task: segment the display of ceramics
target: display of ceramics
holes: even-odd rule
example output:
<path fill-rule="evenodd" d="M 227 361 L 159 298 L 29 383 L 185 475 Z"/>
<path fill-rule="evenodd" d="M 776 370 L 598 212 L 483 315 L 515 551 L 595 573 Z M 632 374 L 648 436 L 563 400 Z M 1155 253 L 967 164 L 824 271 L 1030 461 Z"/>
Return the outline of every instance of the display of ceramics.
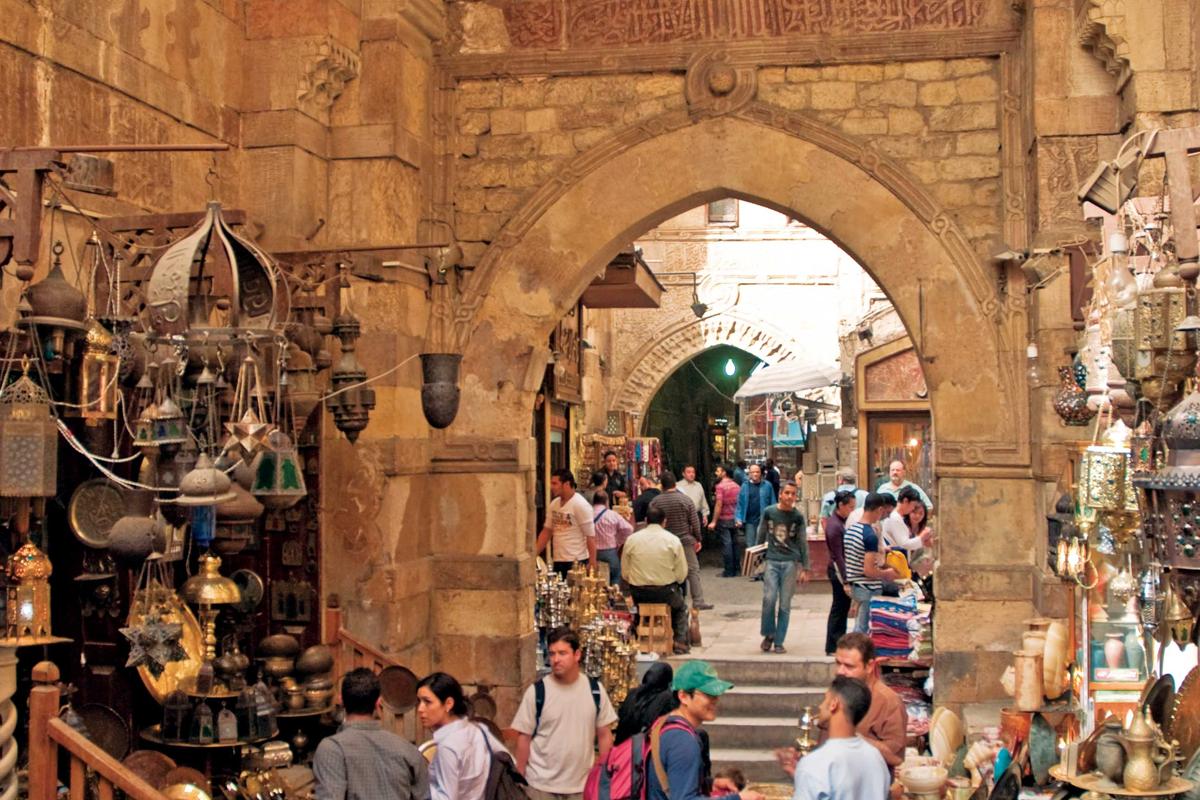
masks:
<path fill-rule="evenodd" d="M 1124 635 L 1120 632 L 1107 633 L 1104 648 L 1105 664 L 1111 669 L 1118 669 L 1124 666 L 1125 646 Z"/>
<path fill-rule="evenodd" d="M 1069 636 L 1066 625 L 1061 620 L 1053 620 L 1046 630 L 1043 663 L 1043 676 L 1045 696 L 1051 699 L 1059 697 L 1068 689 L 1069 675 L 1067 668 L 1070 660 L 1069 649 Z"/>
<path fill-rule="evenodd" d="M 1053 404 L 1054 409 L 1066 425 L 1075 426 L 1085 425 L 1095 416 L 1096 411 L 1089 407 L 1087 393 L 1077 384 L 1072 368 L 1068 366 L 1059 367 L 1060 387 L 1054 397 Z"/>
<path fill-rule="evenodd" d="M 944 765 L 950 765 L 956 754 L 963 744 L 964 736 L 964 729 L 961 719 L 952 711 L 944 707 L 939 707 L 934 712 L 930 720 L 929 733 L 929 745 L 932 756 Z"/>
<path fill-rule="evenodd" d="M 942 789 L 946 782 L 948 774 L 945 767 L 932 765 L 919 765 L 900 769 L 897 777 L 909 795 L 919 797 L 925 796 L 939 798 Z"/>
<path fill-rule="evenodd" d="M 1017 709 L 1024 711 L 1034 711 L 1040 709 L 1043 704 L 1043 652 L 1016 651 L 1014 655 L 1014 698 Z"/>

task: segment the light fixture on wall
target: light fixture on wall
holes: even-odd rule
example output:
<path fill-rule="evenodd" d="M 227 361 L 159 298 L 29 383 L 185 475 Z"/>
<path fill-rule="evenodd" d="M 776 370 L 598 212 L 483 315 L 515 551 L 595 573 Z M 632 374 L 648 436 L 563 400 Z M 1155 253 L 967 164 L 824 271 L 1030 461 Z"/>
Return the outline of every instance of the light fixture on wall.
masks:
<path fill-rule="evenodd" d="M 725 375 L 731 377 L 735 375 L 737 371 L 736 365 L 732 358 L 728 358 L 724 366 L 724 371 Z"/>
<path fill-rule="evenodd" d="M 698 279 L 696 274 L 692 272 L 693 290 L 693 301 L 691 305 L 692 312 L 698 319 L 704 317 L 708 310 L 708 306 L 699 300 L 698 293 Z"/>

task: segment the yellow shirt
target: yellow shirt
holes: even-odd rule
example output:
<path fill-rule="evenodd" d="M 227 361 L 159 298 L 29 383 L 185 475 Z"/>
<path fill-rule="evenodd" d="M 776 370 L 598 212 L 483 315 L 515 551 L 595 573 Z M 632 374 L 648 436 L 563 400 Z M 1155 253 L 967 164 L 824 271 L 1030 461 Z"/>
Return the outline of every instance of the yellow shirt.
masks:
<path fill-rule="evenodd" d="M 678 537 L 660 525 L 651 524 L 629 536 L 622 551 L 621 568 L 622 578 L 632 586 L 645 587 L 664 586 L 682 582 L 686 579 L 688 570 L 682 543 Z"/>

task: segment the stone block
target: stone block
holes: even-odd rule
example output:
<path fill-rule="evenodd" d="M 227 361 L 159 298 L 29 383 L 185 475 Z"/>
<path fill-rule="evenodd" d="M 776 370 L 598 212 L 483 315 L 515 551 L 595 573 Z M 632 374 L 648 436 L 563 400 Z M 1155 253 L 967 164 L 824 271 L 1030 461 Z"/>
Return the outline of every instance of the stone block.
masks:
<path fill-rule="evenodd" d="M 553 133 L 538 137 L 538 154 L 544 156 L 573 156 L 577 151 L 571 134 Z"/>
<path fill-rule="evenodd" d="M 454 152 L 460 156 L 467 158 L 475 157 L 478 153 L 478 141 L 479 137 L 471 135 L 461 135 L 454 138 L 452 145 Z"/>
<path fill-rule="evenodd" d="M 498 108 L 502 102 L 502 93 L 501 86 L 496 82 L 490 81 L 471 80 L 460 82 L 454 95 L 455 101 L 458 107 L 464 109 L 483 109 Z"/>
<path fill-rule="evenodd" d="M 1032 602 L 1034 598 L 1033 573 L 1028 567 L 1020 567 L 1011 569 L 957 568 L 947 565 L 939 565 L 936 574 L 939 597 L 970 601 L 979 600 L 1015 601 L 1022 600 Z"/>
<path fill-rule="evenodd" d="M 558 118 L 560 127 L 563 131 L 602 126 L 609 126 L 618 123 L 621 118 L 621 107 L 616 105 L 598 106 L 580 106 L 559 109 Z"/>
<path fill-rule="evenodd" d="M 582 105 L 588 101 L 590 87 L 588 78 L 580 77 L 563 77 L 550 80 L 546 89 L 545 101 L 547 105 L 572 107 Z"/>
<path fill-rule="evenodd" d="M 933 187 L 933 191 L 942 204 L 952 208 L 973 204 L 973 188 L 971 183 L 950 183 L 938 183 Z"/>
<path fill-rule="evenodd" d="M 480 637 L 493 636 L 504 637 L 526 632 L 533 628 L 532 611 L 532 593 L 525 591 L 528 587 L 509 590 L 464 590 L 440 588 L 433 593 L 434 625 L 442 634 Z"/>
<path fill-rule="evenodd" d="M 997 182 L 993 181 L 976 185 L 973 191 L 973 201 L 975 205 L 986 206 L 994 206 L 1000 201 L 1000 188 Z"/>
<path fill-rule="evenodd" d="M 891 62 L 884 65 L 884 79 L 893 79 L 900 78 L 905 76 L 905 64 L 897 62 Z"/>
<path fill-rule="evenodd" d="M 497 109 L 490 112 L 490 130 L 493 135 L 515 134 L 524 132 L 525 113 L 521 111 L 508 109 Z"/>
<path fill-rule="evenodd" d="M 818 79 L 820 70 L 816 67 L 786 67 L 785 78 L 788 83 L 800 82 L 811 82 Z"/>
<path fill-rule="evenodd" d="M 683 93 L 683 76 L 668 74 L 654 74 L 646 76 L 640 76 L 635 83 L 635 90 L 638 97 L 644 99 L 679 94 Z"/>
<path fill-rule="evenodd" d="M 995 61 L 991 59 L 979 58 L 968 58 L 966 59 L 957 59 L 946 62 L 946 72 L 949 77 L 961 77 L 983 73 L 992 70 Z"/>
<path fill-rule="evenodd" d="M 455 230 L 458 236 L 465 240 L 472 241 L 490 241 L 503 223 L 500 214 L 484 213 L 460 213 L 456 214 Z"/>
<path fill-rule="evenodd" d="M 864 114 L 852 110 L 844 119 L 841 127 L 845 132 L 855 135 L 880 135 L 888 133 L 888 118 L 881 114 Z"/>
<path fill-rule="evenodd" d="M 997 124 L 997 107 L 995 103 L 958 104 L 951 107 L 934 109 L 930 115 L 930 129 L 937 131 L 963 131 L 982 130 L 995 128 Z"/>
<path fill-rule="evenodd" d="M 577 151 L 581 152 L 588 149 L 606 139 L 611 135 L 608 130 L 601 128 L 591 128 L 579 131 L 573 134 L 572 139 L 573 145 Z"/>
<path fill-rule="evenodd" d="M 905 167 L 919 180 L 923 183 L 930 184 L 939 180 L 939 165 L 937 161 L 921 160 L 912 160 L 905 163 Z"/>
<path fill-rule="evenodd" d="M 999 91 L 996 79 L 991 74 L 982 74 L 958 79 L 955 84 L 959 99 L 965 103 L 982 102 L 997 99 Z"/>
<path fill-rule="evenodd" d="M 473 111 L 466 111 L 458 115 L 458 131 L 463 134 L 472 135 L 479 135 L 489 132 L 490 128 L 490 114 L 486 111 L 477 110 Z"/>
<path fill-rule="evenodd" d="M 1131 82 L 1137 110 L 1145 112 L 1169 112 L 1193 110 L 1195 106 L 1192 94 L 1197 78 L 1185 71 L 1165 72 L 1146 72 L 1136 71 Z"/>
<path fill-rule="evenodd" d="M 786 81 L 786 70 L 782 67 L 764 67 L 759 69 L 758 74 L 758 83 L 761 85 L 777 85 Z"/>
<path fill-rule="evenodd" d="M 853 82 L 818 82 L 811 87 L 811 104 L 814 109 L 848 109 L 855 106 L 857 87 Z"/>
<path fill-rule="evenodd" d="M 942 61 L 917 61 L 905 63 L 903 67 L 903 74 L 905 78 L 922 82 L 940 80 L 946 75 L 946 64 Z"/>
<path fill-rule="evenodd" d="M 891 108 L 888 112 L 888 133 L 893 135 L 912 134 L 922 132 L 926 125 L 925 119 L 920 112 L 911 109 L 901 108 Z"/>
<path fill-rule="evenodd" d="M 509 185 L 511 174 L 511 167 L 507 163 L 492 161 L 475 160 L 458 166 L 458 178 L 461 185 L 469 187 L 473 186 L 486 188 Z"/>
<path fill-rule="evenodd" d="M 485 211 L 485 198 L 486 194 L 485 190 L 472 188 L 473 189 L 461 189 L 454 193 L 454 206 L 456 211 L 470 213 L 477 213 Z"/>
<path fill-rule="evenodd" d="M 532 586 L 536 578 L 535 561 L 531 555 L 514 557 L 457 555 L 439 555 L 432 559 L 433 585 L 438 588 L 451 588 L 469 590 L 511 590 L 521 587 Z"/>
<path fill-rule="evenodd" d="M 892 80 L 878 83 L 868 83 L 860 86 L 858 92 L 858 102 L 863 105 L 885 105 L 911 107 L 916 104 L 917 92 L 917 85 L 914 81 L 902 80 Z"/>
<path fill-rule="evenodd" d="M 963 133 L 956 136 L 956 152 L 960 154 L 975 155 L 989 155 L 998 153 L 1000 149 L 1000 138 L 997 132 L 975 132 Z"/>
<path fill-rule="evenodd" d="M 1027 574 L 1027 597 L 1022 600 L 1011 599 L 991 600 L 961 600 L 943 595 L 939 590 L 938 609 L 934 624 L 934 639 L 940 651 L 995 651 L 1008 653 L 1020 648 L 1023 620 L 1036 616 L 1036 609 L 1032 601 L 1031 580 Z"/>
<path fill-rule="evenodd" d="M 527 135 L 508 135 L 504 136 L 493 135 L 482 137 L 478 140 L 480 156 L 484 158 L 522 158 L 534 156 L 536 152 L 536 141 L 534 137 Z"/>
<path fill-rule="evenodd" d="M 954 81 L 935 81 L 921 86 L 919 90 L 920 104 L 928 106 L 948 106 L 956 102 L 958 98 L 956 86 Z"/>
<path fill-rule="evenodd" d="M 488 189 L 486 193 L 485 207 L 487 211 L 499 213 L 510 211 L 516 208 L 523 198 L 522 194 L 510 189 Z"/>
<path fill-rule="evenodd" d="M 501 103 L 504 108 L 536 108 L 544 102 L 546 89 L 546 80 L 538 78 L 533 78 L 506 82 L 501 88 Z"/>
<path fill-rule="evenodd" d="M 525 112 L 525 130 L 529 132 L 537 132 L 550 131 L 555 129 L 557 125 L 557 110 L 553 108 L 543 108 Z"/>
<path fill-rule="evenodd" d="M 998 156 L 957 156 L 946 160 L 941 163 L 939 172 L 941 179 L 951 181 L 984 178 L 998 176 L 1000 172 L 1000 161 Z"/>
<path fill-rule="evenodd" d="M 877 82 L 885 80 L 883 65 L 873 64 L 855 64 L 838 67 L 838 76 L 840 80 L 860 82 Z"/>
<path fill-rule="evenodd" d="M 813 84 L 781 84 L 775 86 L 761 87 L 759 95 L 763 101 L 787 110 L 804 110 L 811 105 L 810 92 Z"/>

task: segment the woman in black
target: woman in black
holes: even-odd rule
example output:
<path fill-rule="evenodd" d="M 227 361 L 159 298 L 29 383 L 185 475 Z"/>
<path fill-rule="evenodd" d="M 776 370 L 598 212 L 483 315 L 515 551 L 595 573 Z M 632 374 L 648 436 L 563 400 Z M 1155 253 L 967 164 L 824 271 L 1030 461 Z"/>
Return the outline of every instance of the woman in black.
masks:
<path fill-rule="evenodd" d="M 664 662 L 656 662 L 648 670 L 643 678 L 642 683 L 627 696 L 620 707 L 617 726 L 614 737 L 614 746 L 638 733 L 647 731 L 655 720 L 675 709 L 678 705 L 676 694 L 671 689 L 673 674 L 672 666 Z"/>

